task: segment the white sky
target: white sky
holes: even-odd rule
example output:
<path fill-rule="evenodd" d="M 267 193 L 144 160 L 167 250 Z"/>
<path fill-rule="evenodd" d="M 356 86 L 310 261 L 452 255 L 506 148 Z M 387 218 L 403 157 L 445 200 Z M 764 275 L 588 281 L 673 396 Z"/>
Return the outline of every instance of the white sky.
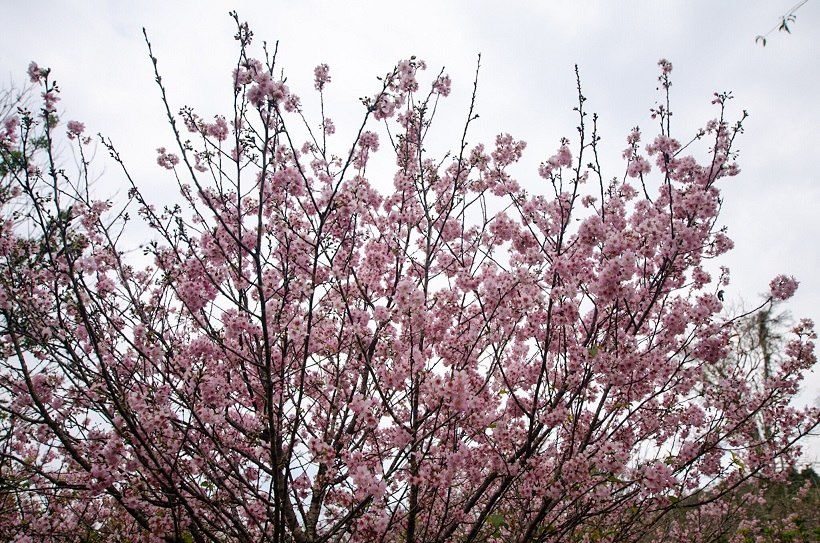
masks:
<path fill-rule="evenodd" d="M 376 93 L 375 76 L 385 73 L 397 60 L 414 55 L 427 61 L 431 78 L 443 65 L 454 80 L 453 95 L 443 103 L 438 128 L 446 149 L 455 148 L 466 112 L 477 53 L 482 53 L 477 122 L 470 142 L 490 141 L 502 131 L 529 142 L 519 179 L 532 190 L 537 164 L 553 153 L 561 136 L 576 137 L 574 63 L 580 66 L 587 110 L 599 112 L 605 178 L 623 175 L 620 154 L 630 127 L 640 125 L 646 139 L 657 133 L 647 111 L 658 100 L 656 60 L 666 58 L 673 62 L 673 135 L 684 142 L 717 111 L 710 103 L 713 91 L 733 91 L 732 114 L 751 113 L 739 142 L 741 175 L 723 182 L 725 223 L 736 247 L 721 263 L 732 268 L 732 284 L 727 291 L 729 303 L 753 305 L 777 273 L 794 274 L 802 283 L 788 307 L 795 317 L 810 317 L 820 324 L 820 188 L 816 171 L 820 155 L 820 0 L 811 0 L 798 11 L 792 34 L 772 33 L 765 48 L 755 44 L 754 36 L 767 32 L 797 0 L 666 0 L 574 1 L 468 0 L 359 1 L 205 0 L 120 2 L 112 0 L 35 1 L 0 0 L 0 82 L 26 83 L 25 71 L 31 59 L 51 69 L 61 88 L 63 120 L 82 120 L 91 134 L 99 132 L 113 139 L 138 182 L 158 195 L 173 190 L 170 178 L 156 166 L 156 147 L 172 144 L 142 35 L 142 26 L 148 30 L 173 105 L 193 105 L 204 118 L 230 110 L 230 72 L 236 61 L 235 26 L 226 13 L 233 8 L 252 25 L 257 44 L 279 40 L 279 65 L 284 68 L 290 87 L 308 107 L 316 101 L 312 88 L 313 66 L 326 61 L 334 78 L 327 92 L 327 108 L 339 131 L 335 141 L 343 150 L 362 110 L 357 98 Z M 100 167 L 99 191 L 105 196 L 127 190 L 111 165 Z M 803 394 L 806 402 L 820 398 L 820 378 L 816 371 Z M 816 439 L 811 451 L 812 461 L 820 459 L 820 445 Z"/>

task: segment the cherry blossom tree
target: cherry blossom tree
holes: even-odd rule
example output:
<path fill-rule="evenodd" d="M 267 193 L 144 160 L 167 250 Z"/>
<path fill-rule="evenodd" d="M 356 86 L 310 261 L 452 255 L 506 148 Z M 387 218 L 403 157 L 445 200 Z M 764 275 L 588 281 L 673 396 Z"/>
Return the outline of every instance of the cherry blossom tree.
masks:
<path fill-rule="evenodd" d="M 815 362 L 812 322 L 799 321 L 770 374 L 750 384 L 744 361 L 732 356 L 735 320 L 723 314 L 718 292 L 729 283 L 729 271 L 715 263 L 733 244 L 718 222 L 721 183 L 739 173 L 733 146 L 743 123 L 726 120 L 727 93 L 714 95 L 715 117 L 686 144 L 672 136 L 669 110 L 670 62 L 660 61 L 663 104 L 652 111 L 659 133 L 644 146 L 639 128 L 628 134 L 622 176 L 607 180 L 598 159 L 597 117 L 588 115 L 579 82 L 578 131 L 537 167 L 537 183 L 521 183 L 511 174 L 526 145 L 505 133 L 487 145 L 468 145 L 477 82 L 460 141 L 445 157 L 428 154 L 424 142 L 452 82 L 444 72 L 425 79 L 426 63 L 414 57 L 397 63 L 362 102 L 362 119 L 353 141 L 338 141 L 323 102 L 318 117 L 307 112 L 282 77 L 275 49 L 255 58 L 251 30 L 237 19 L 239 56 L 229 80 L 233 107 L 212 117 L 171 105 L 157 67 L 157 81 L 175 144 L 157 148 L 157 166 L 179 184 L 179 205 L 159 206 L 131 175 L 110 139 L 100 138 L 131 187 L 126 199 L 102 199 L 90 189 L 92 144 L 82 123 L 57 118 L 58 89 L 50 71 L 32 63 L 28 76 L 42 91 L 39 110 L 10 112 L 1 120 L 0 251 L 0 538 L 17 541 L 412 542 L 648 541 L 683 536 L 692 541 L 717 541 L 721 519 L 738 514 L 733 498 L 757 478 L 784 480 L 799 453 L 798 440 L 818 424 L 818 410 L 791 405 L 804 372 Z M 139 223 L 151 230 L 140 257 L 122 240 Z M 392 190 L 377 191 L 378 160 L 385 153 L 392 164 Z M 798 283 L 782 275 L 771 283 L 772 299 L 788 299 Z M 79 169 L 63 168 L 55 150 L 59 141 L 72 143 Z M 320 99 L 333 82 L 327 65 L 313 71 Z"/>

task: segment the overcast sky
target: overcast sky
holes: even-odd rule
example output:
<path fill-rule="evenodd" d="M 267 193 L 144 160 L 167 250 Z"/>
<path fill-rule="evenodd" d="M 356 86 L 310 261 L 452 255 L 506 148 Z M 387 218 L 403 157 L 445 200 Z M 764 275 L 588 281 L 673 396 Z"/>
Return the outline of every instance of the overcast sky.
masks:
<path fill-rule="evenodd" d="M 312 88 L 313 66 L 328 62 L 333 80 L 327 95 L 329 114 L 336 122 L 340 146 L 362 112 L 357 98 L 376 93 L 375 76 L 385 73 L 397 60 L 414 55 L 427 61 L 431 78 L 443 66 L 454 80 L 454 94 L 445 102 L 436 141 L 454 149 L 464 120 L 478 52 L 482 55 L 477 110 L 480 116 L 470 141 L 489 141 L 502 131 L 529 142 L 520 175 L 535 179 L 537 164 L 553 153 L 561 136 L 576 136 L 574 64 L 579 64 L 588 110 L 599 112 L 605 178 L 623 175 L 619 154 L 631 126 L 641 126 L 646 137 L 656 133 L 648 112 L 657 99 L 657 59 L 668 58 L 673 64 L 673 135 L 684 141 L 717 112 L 710 104 L 713 91 L 733 91 L 732 116 L 749 111 L 745 132 L 739 140 L 741 175 L 723 182 L 725 201 L 722 218 L 736 247 L 722 262 L 732 269 L 732 284 L 727 293 L 730 303 L 752 307 L 777 273 L 793 274 L 802 284 L 788 307 L 795 317 L 810 317 L 820 324 L 820 186 L 817 173 L 820 151 L 820 0 L 810 0 L 799 9 L 791 34 L 772 32 L 765 47 L 755 44 L 755 36 L 769 31 L 798 0 L 636 0 L 571 2 L 498 0 L 328 1 L 116 1 L 112 0 L 36 1 L 0 0 L 3 22 L 0 37 L 0 78 L 25 85 L 25 71 L 31 59 L 51 69 L 62 90 L 62 118 L 85 121 L 88 131 L 112 138 L 140 184 L 160 193 L 173 190 L 169 177 L 156 166 L 156 146 L 172 146 L 141 30 L 148 30 L 173 105 L 193 105 L 205 118 L 230 111 L 231 71 L 236 62 L 235 27 L 227 12 L 233 8 L 252 25 L 257 44 L 279 42 L 279 61 L 291 87 L 308 107 L 316 101 Z M 105 196 L 126 191 L 114 167 L 100 166 L 99 191 Z M 802 398 L 815 402 L 820 394 L 820 379 L 816 374 L 807 385 Z M 814 444 L 811 456 L 820 459 L 820 447 Z"/>

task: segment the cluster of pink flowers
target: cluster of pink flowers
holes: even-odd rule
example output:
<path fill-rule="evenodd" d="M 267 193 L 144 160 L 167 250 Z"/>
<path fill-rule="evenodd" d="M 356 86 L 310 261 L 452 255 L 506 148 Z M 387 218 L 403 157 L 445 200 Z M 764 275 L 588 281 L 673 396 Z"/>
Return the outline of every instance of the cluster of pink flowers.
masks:
<path fill-rule="evenodd" d="M 323 121 L 323 130 L 326 135 L 330 135 L 334 134 L 336 129 L 334 123 L 329 117 L 325 117 Z"/>
<path fill-rule="evenodd" d="M 363 149 L 367 149 L 375 151 L 379 149 L 379 141 L 378 134 L 372 131 L 364 131 L 359 138 L 357 142 L 358 146 Z"/>
<path fill-rule="evenodd" d="M 248 59 L 247 61 L 233 71 L 233 75 L 234 83 L 237 88 L 247 85 L 253 82 L 258 75 L 264 73 L 264 65 L 257 59 Z"/>
<path fill-rule="evenodd" d="M 665 135 L 658 135 L 652 143 L 647 145 L 646 148 L 647 153 L 651 156 L 658 154 L 657 163 L 659 167 L 665 168 L 669 160 L 681 147 L 680 142 L 675 139 Z"/>
<path fill-rule="evenodd" d="M 42 94 L 44 107 L 45 111 L 53 114 L 56 110 L 56 105 L 60 98 L 57 93 L 55 89 L 50 89 Z"/>
<path fill-rule="evenodd" d="M 213 137 L 219 141 L 224 141 L 228 138 L 229 132 L 229 127 L 227 122 L 224 117 L 218 116 L 214 123 L 207 125 L 206 129 L 209 136 Z"/>
<path fill-rule="evenodd" d="M 442 96 L 446 97 L 450 95 L 451 89 L 451 80 L 449 75 L 444 75 L 440 76 L 434 81 L 433 86 L 434 91 Z"/>
<path fill-rule="evenodd" d="M 783 275 L 779 275 L 770 282 L 771 295 L 774 300 L 785 300 L 792 297 L 796 291 L 799 283 L 794 277 Z"/>
<path fill-rule="evenodd" d="M 427 136 L 437 105 L 452 90 L 449 77 L 439 74 L 427 88 L 418 82 L 425 62 L 413 58 L 399 62 L 366 105 L 357 139 L 336 155 L 316 127 L 333 134 L 331 119 L 290 114 L 299 101 L 274 75 L 274 61 L 248 60 L 249 29 L 238 25 L 242 53 L 232 81 L 241 107 L 208 123 L 187 107 L 180 113 L 195 142 L 177 138 L 178 154 L 157 147 L 157 162 L 177 184 L 186 206 L 156 205 L 136 186 L 127 195 L 156 240 L 143 246 L 153 262 L 138 270 L 119 244 L 127 213 L 89 196 L 88 179 L 48 174 L 4 178 L 0 229 L 0 397 L 15 426 L 7 439 L 7 484 L 28 483 L 0 518 L 0 539 L 230 540 L 478 541 L 651 539 L 678 499 L 699 516 L 712 483 L 730 494 L 751 484 L 750 476 L 783 477 L 793 442 L 820 421 L 820 413 L 791 406 L 803 372 L 815 362 L 813 324 L 803 320 L 788 337 L 775 368 L 760 376 L 734 343 L 737 329 L 716 292 L 730 280 L 725 269 L 714 279 L 704 261 L 730 249 L 732 242 L 717 226 L 721 178 L 735 174 L 732 128 L 718 120 L 699 134 L 713 138 L 703 163 L 664 129 L 641 154 L 638 128 L 627 136 L 626 174 L 612 180 L 585 165 L 596 140 L 562 141 L 538 171 L 548 186 L 534 194 L 513 175 L 527 144 L 504 132 L 490 145 L 463 146 L 441 160 L 430 155 Z M 368 157 L 386 149 L 394 160 L 392 191 L 382 196 L 368 177 Z M 794 277 L 778 276 L 770 283 L 772 301 L 789 298 L 798 286 Z M 3 120 L 3 145 L 22 149 L 17 117 Z M 313 73 L 318 92 L 330 82 L 329 67 L 320 64 Z M 34 130 L 50 130 L 51 112 L 41 109 Z M 82 138 L 84 124 L 71 120 L 67 137 Z M 303 140 L 289 120 L 303 116 Z M 667 83 L 672 64 L 661 60 L 662 81 Z M 49 73 L 34 65 L 29 73 L 39 81 Z"/>
<path fill-rule="evenodd" d="M 315 67 L 314 72 L 314 86 L 316 90 L 321 91 L 323 90 L 325 86 L 331 82 L 330 70 L 328 65 L 323 63 Z"/>
<path fill-rule="evenodd" d="M 265 105 L 267 100 L 275 103 L 282 103 L 289 94 L 287 86 L 281 82 L 273 80 L 270 74 L 266 73 L 258 74 L 254 79 L 255 83 L 248 92 L 248 99 L 252 105 L 259 108 Z"/>
<path fill-rule="evenodd" d="M 77 121 L 72 121 L 67 122 L 67 135 L 69 139 L 74 139 L 77 137 L 81 136 L 85 129 L 84 123 Z"/>
<path fill-rule="evenodd" d="M 622 156 L 628 161 L 627 170 L 627 175 L 633 178 L 640 177 L 647 174 L 651 171 L 651 167 L 648 161 L 643 157 L 638 154 L 638 147 L 641 137 L 640 129 L 636 127 L 631 132 L 627 138 L 628 147 L 623 151 Z"/>
<path fill-rule="evenodd" d="M 179 157 L 175 154 L 167 151 L 165 147 L 157 148 L 158 157 L 157 158 L 157 164 L 166 169 L 172 170 L 180 161 Z"/>
<path fill-rule="evenodd" d="M 32 83 L 40 83 L 44 78 L 48 76 L 50 70 L 46 69 L 41 69 L 36 62 L 32 61 L 29 65 L 27 71 L 29 78 Z"/>
<path fill-rule="evenodd" d="M 398 87 L 402 92 L 415 92 L 418 88 L 418 82 L 416 78 L 417 71 L 426 69 L 426 64 L 422 61 L 417 61 L 414 56 L 410 59 L 400 61 L 397 66 L 397 71 L 399 80 Z"/>
<path fill-rule="evenodd" d="M 549 157 L 547 161 L 539 166 L 539 175 L 545 179 L 549 179 L 553 172 L 561 168 L 570 167 L 572 163 L 572 155 L 567 140 L 563 140 L 556 154 Z"/>
<path fill-rule="evenodd" d="M 2 132 L 0 132 L 0 144 L 9 149 L 18 141 L 18 129 L 20 125 L 20 119 L 15 115 L 11 115 L 3 120 L 2 127 Z"/>
<path fill-rule="evenodd" d="M 664 88 L 668 90 L 671 85 L 670 75 L 673 68 L 672 63 L 665 59 L 661 59 L 658 63 L 661 69 L 661 75 L 659 76 L 659 80 Z"/>
<path fill-rule="evenodd" d="M 570 150 L 567 145 L 562 145 L 556 154 L 548 159 L 548 163 L 552 166 L 557 168 L 566 167 L 570 167 L 572 163 L 572 155 Z"/>
<path fill-rule="evenodd" d="M 673 471 L 668 465 L 662 462 L 655 462 L 643 469 L 643 481 L 647 488 L 650 492 L 659 493 L 676 486 L 678 482 L 674 476 Z"/>
<path fill-rule="evenodd" d="M 354 159 L 354 166 L 358 168 L 364 168 L 369 158 L 371 151 L 376 152 L 379 147 L 379 141 L 377 133 L 370 131 L 364 131 L 357 142 L 357 146 L 359 147 Z"/>
<path fill-rule="evenodd" d="M 397 108 L 401 107 L 403 101 L 400 97 L 394 98 L 384 93 L 380 93 L 373 101 L 372 109 L 375 120 L 382 120 L 390 118 L 395 114 Z"/>
<path fill-rule="evenodd" d="M 639 156 L 635 156 L 629 163 L 627 167 L 627 174 L 631 177 L 636 178 L 648 174 L 651 170 L 651 166 L 647 160 Z"/>

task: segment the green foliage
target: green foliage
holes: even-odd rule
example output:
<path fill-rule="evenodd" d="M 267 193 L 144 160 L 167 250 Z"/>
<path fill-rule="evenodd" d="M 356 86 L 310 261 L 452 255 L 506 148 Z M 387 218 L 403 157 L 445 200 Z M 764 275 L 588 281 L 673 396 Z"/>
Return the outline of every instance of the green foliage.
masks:
<path fill-rule="evenodd" d="M 25 158 L 22 152 L 18 150 L 12 150 L 7 152 L 0 150 L 0 178 L 7 176 L 7 175 L 16 173 L 25 168 L 26 162 Z"/>
<path fill-rule="evenodd" d="M 796 22 L 797 17 L 794 13 L 809 1 L 807 0 L 801 0 L 780 17 L 780 22 L 765 34 L 756 36 L 755 42 L 761 44 L 764 48 L 767 44 L 767 37 L 773 32 L 777 31 L 791 34 L 791 30 L 790 26 Z"/>
<path fill-rule="evenodd" d="M 737 531 L 746 540 L 752 542 L 764 541 L 768 543 L 807 541 L 817 541 L 820 534 L 820 477 L 809 467 L 800 472 L 793 472 L 788 482 L 766 482 L 764 491 L 765 503 L 761 504 L 753 502 L 744 508 L 747 515 L 758 522 L 758 529 L 742 529 Z"/>
<path fill-rule="evenodd" d="M 725 490 L 717 486 L 705 495 L 689 497 L 683 500 L 670 495 L 670 510 L 663 520 L 657 524 L 654 531 L 646 534 L 642 541 L 652 541 L 663 540 L 672 524 L 689 525 L 697 521 L 699 531 L 706 541 L 721 543 L 740 541 L 747 543 L 791 543 L 820 541 L 820 476 L 809 467 L 799 472 L 794 470 L 787 481 L 753 480 L 730 492 L 730 506 L 723 516 L 687 516 L 696 510 L 696 501 L 710 501 L 714 495 Z"/>

